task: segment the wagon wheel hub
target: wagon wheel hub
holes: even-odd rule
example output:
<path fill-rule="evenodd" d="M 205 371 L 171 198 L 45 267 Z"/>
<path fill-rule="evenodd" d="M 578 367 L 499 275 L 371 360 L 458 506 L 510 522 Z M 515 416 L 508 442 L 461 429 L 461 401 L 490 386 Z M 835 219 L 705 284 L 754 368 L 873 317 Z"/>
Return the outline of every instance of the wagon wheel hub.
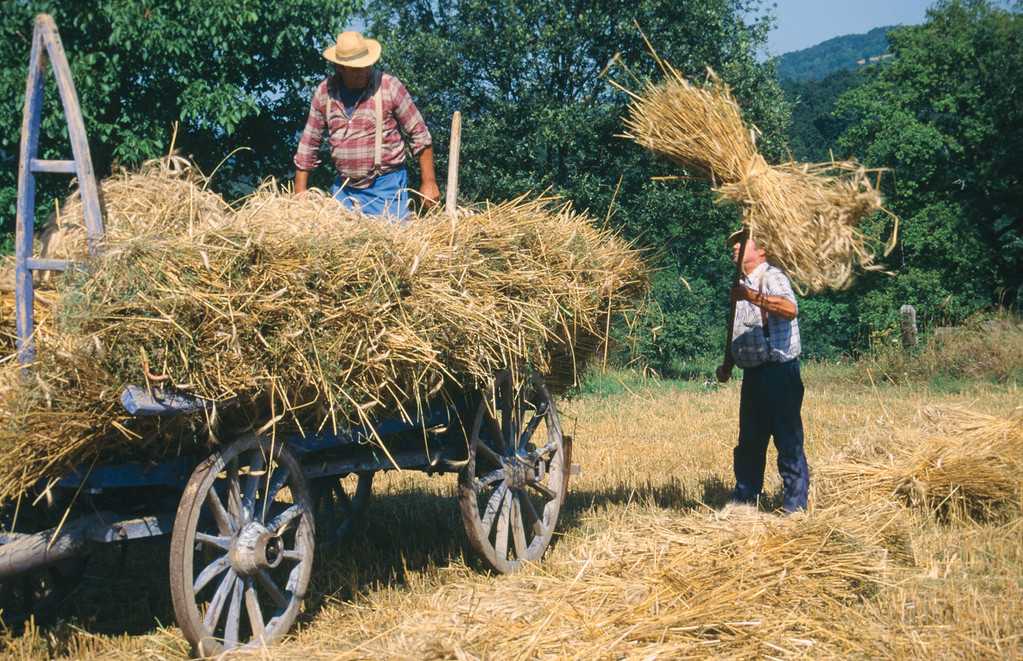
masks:
<path fill-rule="evenodd" d="M 239 576 L 252 576 L 259 572 L 277 567 L 283 558 L 283 548 L 280 538 L 269 531 L 258 522 L 252 521 L 244 525 L 238 533 L 232 539 L 230 550 L 230 560 L 232 568 Z"/>
<path fill-rule="evenodd" d="M 525 460 L 521 457 L 515 456 L 505 461 L 504 466 L 504 481 L 508 488 L 514 490 L 522 490 L 527 484 L 536 480 L 537 473 L 536 466 L 534 461 Z"/>

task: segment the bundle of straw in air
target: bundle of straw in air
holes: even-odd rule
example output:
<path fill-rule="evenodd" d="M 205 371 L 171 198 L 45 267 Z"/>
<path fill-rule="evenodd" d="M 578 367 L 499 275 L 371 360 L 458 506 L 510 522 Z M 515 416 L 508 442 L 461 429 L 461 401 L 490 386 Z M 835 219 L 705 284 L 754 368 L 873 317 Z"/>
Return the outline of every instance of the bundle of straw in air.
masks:
<path fill-rule="evenodd" d="M 474 389 L 504 366 L 528 365 L 546 374 L 553 391 L 569 387 L 605 339 L 610 317 L 626 310 L 645 290 L 646 272 L 639 252 L 579 214 L 549 198 L 525 199 L 462 210 L 454 217 L 437 210 L 403 227 L 349 212 L 333 199 L 312 190 L 300 200 L 268 184 L 236 211 L 223 203 L 189 172 L 155 167 L 102 184 L 108 230 L 101 254 L 59 279 L 49 327 L 37 332 L 35 376 L 27 383 L 10 376 L 0 412 L 0 457 L 6 470 L 0 483 L 0 499 L 18 494 L 36 480 L 109 453 L 162 455 L 205 444 L 228 425 L 300 434 L 393 415 L 411 415 L 426 402 Z M 126 385 L 150 383 L 219 402 L 244 402 L 219 409 L 218 420 L 184 416 L 172 423 L 134 420 L 121 409 L 117 399 Z M 68 244 L 80 257 L 88 252 L 81 232 L 72 231 Z"/>
<path fill-rule="evenodd" d="M 876 269 L 873 241 L 857 229 L 861 222 L 881 207 L 881 196 L 868 179 L 868 171 L 854 161 L 824 163 L 815 165 L 790 163 L 770 167 L 758 152 L 754 139 L 755 131 L 747 127 L 728 87 L 711 72 L 702 86 L 688 80 L 669 66 L 665 66 L 666 80 L 648 84 L 639 94 L 631 93 L 630 115 L 625 121 L 626 137 L 687 169 L 709 178 L 722 199 L 738 203 L 745 207 L 744 222 L 756 243 L 767 250 L 771 262 L 785 271 L 800 290 L 819 291 L 848 285 L 854 268 Z"/>

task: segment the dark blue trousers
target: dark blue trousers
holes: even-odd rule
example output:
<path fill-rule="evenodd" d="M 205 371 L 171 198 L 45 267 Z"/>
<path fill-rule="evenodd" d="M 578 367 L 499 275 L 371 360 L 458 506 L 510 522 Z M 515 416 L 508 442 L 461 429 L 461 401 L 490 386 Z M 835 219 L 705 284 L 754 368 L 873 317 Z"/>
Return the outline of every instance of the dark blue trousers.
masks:
<path fill-rule="evenodd" d="M 763 487 L 768 444 L 772 435 L 778 453 L 777 466 L 784 485 L 783 507 L 788 513 L 805 508 L 807 503 L 809 472 L 804 451 L 804 437 L 801 413 L 804 388 L 800 375 L 798 359 L 783 363 L 768 363 L 762 366 L 744 370 L 741 392 L 738 446 L 734 450 L 734 469 L 736 484 L 733 501 L 737 502 L 754 503 L 760 497 Z"/>
<path fill-rule="evenodd" d="M 342 187 L 343 181 L 340 175 L 336 175 L 333 191 L 333 196 L 341 202 L 348 209 L 356 209 L 369 216 L 389 217 L 403 224 L 409 214 L 407 169 L 401 168 L 379 176 L 369 188 L 361 189 Z"/>

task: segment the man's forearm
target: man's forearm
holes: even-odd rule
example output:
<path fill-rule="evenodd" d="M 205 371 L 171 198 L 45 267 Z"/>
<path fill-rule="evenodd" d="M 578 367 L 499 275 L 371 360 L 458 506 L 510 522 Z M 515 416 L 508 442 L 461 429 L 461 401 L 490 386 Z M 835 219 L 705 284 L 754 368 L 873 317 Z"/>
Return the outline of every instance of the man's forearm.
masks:
<path fill-rule="evenodd" d="M 304 170 L 296 169 L 295 172 L 294 187 L 294 191 L 296 194 L 307 190 L 308 186 L 309 172 Z"/>
<path fill-rule="evenodd" d="M 436 181 L 433 150 L 432 146 L 424 149 L 419 155 L 419 160 L 421 179 L 424 184 L 431 183 L 435 185 Z"/>
<path fill-rule="evenodd" d="M 430 208 L 439 202 L 440 194 L 436 181 L 432 146 L 424 149 L 419 155 L 419 159 L 421 179 L 421 185 L 420 192 L 423 198 L 422 202 L 425 208 Z"/>
<path fill-rule="evenodd" d="M 763 309 L 774 316 L 790 321 L 796 318 L 798 311 L 797 307 L 794 302 L 782 296 L 770 296 L 754 290 L 749 290 L 748 300 L 755 305 Z"/>

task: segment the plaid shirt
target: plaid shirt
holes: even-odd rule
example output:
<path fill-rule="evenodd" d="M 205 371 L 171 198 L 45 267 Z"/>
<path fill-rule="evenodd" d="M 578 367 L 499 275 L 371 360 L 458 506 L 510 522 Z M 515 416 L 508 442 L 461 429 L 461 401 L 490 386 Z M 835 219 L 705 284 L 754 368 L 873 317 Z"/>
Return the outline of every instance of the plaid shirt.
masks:
<path fill-rule="evenodd" d="M 329 129 L 329 146 L 332 159 L 342 179 L 348 179 L 346 186 L 361 189 L 370 188 L 378 174 L 388 173 L 402 166 L 406 157 L 401 129 L 408 135 L 412 154 L 417 155 L 432 144 L 432 139 L 426 124 L 403 84 L 391 74 L 381 73 L 383 119 L 381 173 L 374 172 L 375 112 L 373 97 L 375 90 L 375 76 L 371 78 L 371 83 L 359 98 L 350 118 L 341 100 L 342 75 L 337 74 L 322 80 L 314 93 L 306 125 L 300 138 L 294 161 L 297 170 L 313 171 L 320 163 L 318 154 L 324 134 Z"/>
<path fill-rule="evenodd" d="M 767 314 L 769 338 L 765 336 L 763 329 L 763 317 L 761 308 L 748 301 L 737 301 L 731 349 L 736 366 L 744 369 L 756 367 L 769 362 L 786 362 L 797 357 L 801 351 L 800 335 L 797 319 L 787 321 L 774 315 Z M 782 296 L 796 304 L 796 299 L 788 277 L 780 270 L 765 262 L 759 265 L 746 279 L 745 286 L 769 296 Z"/>

